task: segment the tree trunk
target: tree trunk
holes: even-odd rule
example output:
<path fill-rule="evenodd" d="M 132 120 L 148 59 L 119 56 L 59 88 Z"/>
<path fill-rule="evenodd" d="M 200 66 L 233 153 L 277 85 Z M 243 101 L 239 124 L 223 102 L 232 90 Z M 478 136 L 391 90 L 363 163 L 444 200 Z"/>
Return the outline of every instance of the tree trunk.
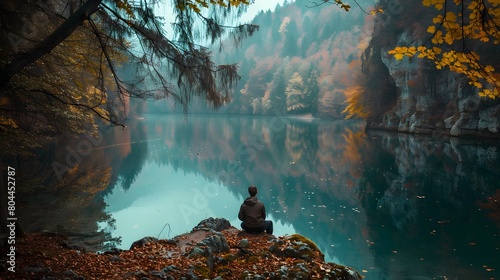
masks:
<path fill-rule="evenodd" d="M 0 88 L 5 88 L 13 76 L 23 69 L 54 49 L 58 45 L 71 35 L 75 30 L 97 10 L 102 1 L 103 0 L 88 0 L 59 27 L 45 39 L 27 51 L 16 54 L 10 63 L 5 66 L 0 72 Z"/>

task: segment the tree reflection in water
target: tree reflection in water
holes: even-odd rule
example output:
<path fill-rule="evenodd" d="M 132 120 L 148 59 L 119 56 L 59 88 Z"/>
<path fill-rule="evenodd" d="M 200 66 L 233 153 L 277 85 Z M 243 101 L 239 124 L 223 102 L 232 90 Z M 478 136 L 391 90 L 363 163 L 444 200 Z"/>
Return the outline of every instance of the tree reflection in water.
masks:
<path fill-rule="evenodd" d="M 33 174 L 44 175 L 31 187 L 20 190 L 19 197 L 23 204 L 23 226 L 29 231 L 47 229 L 89 233 L 106 232 L 105 238 L 118 238 L 132 231 L 119 226 L 142 210 L 155 209 L 159 214 L 143 214 L 142 220 L 154 219 L 148 235 L 156 236 L 165 223 L 174 220 L 180 224 L 168 224 L 175 228 L 189 230 L 186 220 L 171 215 L 182 215 L 195 210 L 201 215 L 214 214 L 236 222 L 237 208 L 246 194 L 246 187 L 251 184 L 259 186 L 259 198 L 266 204 L 268 213 L 282 231 L 293 230 L 314 240 L 330 260 L 352 266 L 371 279 L 400 279 L 417 277 L 471 279 L 499 277 L 500 250 L 499 167 L 498 143 L 476 142 L 381 132 L 364 132 L 363 122 L 270 117 L 182 116 L 149 116 L 145 120 L 132 123 L 127 130 L 118 129 L 104 134 L 104 141 L 67 174 L 64 186 L 55 182 L 47 163 L 66 155 L 60 147 L 75 145 L 68 141 L 46 146 L 38 160 L 23 164 L 18 170 L 34 170 Z M 102 223 L 110 225 L 106 231 Z"/>

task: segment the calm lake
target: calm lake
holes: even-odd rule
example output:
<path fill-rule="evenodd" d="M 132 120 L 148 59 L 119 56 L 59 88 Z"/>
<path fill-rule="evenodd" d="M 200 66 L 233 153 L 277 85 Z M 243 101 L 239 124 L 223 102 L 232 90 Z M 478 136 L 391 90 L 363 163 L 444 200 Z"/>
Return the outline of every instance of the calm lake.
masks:
<path fill-rule="evenodd" d="M 239 228 L 237 213 L 250 184 L 259 188 L 258 198 L 265 203 L 269 219 L 274 221 L 276 235 L 299 233 L 313 240 L 325 254 L 327 260 L 354 267 L 368 279 L 500 279 L 500 143 L 483 140 L 459 140 L 438 136 L 420 136 L 383 132 L 364 132 L 364 122 L 351 121 L 287 118 L 279 116 L 261 117 L 178 115 L 146 115 L 144 119 L 131 122 L 127 128 L 114 128 L 101 131 L 99 140 L 83 137 L 79 139 L 61 139 L 41 149 L 38 160 L 14 164 L 18 171 L 26 173 L 26 188 L 18 192 L 19 219 L 26 231 L 47 230 L 63 232 L 82 239 L 89 246 L 103 244 L 128 249 L 132 242 L 145 236 L 168 238 L 191 230 L 200 220 L 210 217 L 223 217 Z"/>

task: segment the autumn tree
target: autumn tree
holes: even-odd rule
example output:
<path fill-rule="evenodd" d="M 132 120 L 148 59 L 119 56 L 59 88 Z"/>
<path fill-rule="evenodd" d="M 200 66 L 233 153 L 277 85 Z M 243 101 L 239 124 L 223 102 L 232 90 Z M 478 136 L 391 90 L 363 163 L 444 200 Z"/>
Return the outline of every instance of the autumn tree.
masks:
<path fill-rule="evenodd" d="M 346 103 L 347 105 L 345 109 L 342 113 L 346 113 L 346 119 L 353 118 L 357 117 L 365 119 L 369 117 L 369 114 L 366 109 L 370 107 L 367 103 L 367 98 L 365 98 L 365 89 L 359 85 L 349 87 L 345 91 L 345 95 L 347 96 Z"/>
<path fill-rule="evenodd" d="M 288 112 L 293 111 L 297 112 L 301 111 L 305 108 L 304 97 L 303 95 L 305 91 L 304 81 L 298 72 L 295 72 L 289 80 L 286 90 L 287 100 L 286 98 L 287 110 Z"/>
<path fill-rule="evenodd" d="M 173 29 L 176 36 L 170 39 L 164 26 L 165 22 L 155 11 L 156 0 L 99 0 L 71 1 L 53 0 L 43 3 L 36 1 L 17 1 L 9 0 L 1 3 L 0 100 L 0 141 L 5 144 L 6 150 L 16 153 L 35 146 L 41 138 L 63 133 L 76 133 L 96 131 L 96 118 L 114 124 L 121 124 L 129 98 L 173 98 L 185 108 L 193 96 L 200 96 L 216 108 L 230 100 L 231 87 L 239 77 L 234 64 L 220 65 L 213 64 L 210 51 L 198 43 L 198 34 L 204 34 L 203 39 L 213 44 L 221 37 L 229 37 L 237 42 L 256 31 L 258 27 L 254 25 L 224 26 L 222 22 L 235 17 L 250 3 L 246 0 L 206 1 L 172 0 Z M 124 62 L 138 67 L 131 80 L 125 80 L 121 74 Z"/>
<path fill-rule="evenodd" d="M 400 60 L 406 56 L 411 57 L 415 56 L 433 61 L 437 69 L 447 68 L 451 71 L 465 75 L 469 83 L 478 89 L 478 94 L 483 97 L 495 98 L 500 97 L 500 75 L 490 63 L 499 63 L 498 56 L 498 45 L 500 41 L 500 0 L 494 0 L 423 0 L 422 4 L 426 7 L 433 7 L 436 11 L 432 20 L 432 24 L 427 27 L 429 37 L 422 45 L 406 46 L 399 46 L 388 52 Z"/>

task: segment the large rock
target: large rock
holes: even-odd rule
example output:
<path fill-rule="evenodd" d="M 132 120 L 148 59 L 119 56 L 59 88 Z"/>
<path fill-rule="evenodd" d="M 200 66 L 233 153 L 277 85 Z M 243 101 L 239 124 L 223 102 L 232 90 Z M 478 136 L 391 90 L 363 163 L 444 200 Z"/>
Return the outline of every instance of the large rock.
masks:
<path fill-rule="evenodd" d="M 222 218 L 215 218 L 211 217 L 201 221 L 198 225 L 194 227 L 192 231 L 203 230 L 213 230 L 217 232 L 219 232 L 226 229 L 229 229 L 231 226 L 230 222 L 226 219 Z"/>
<path fill-rule="evenodd" d="M 309 261 L 316 259 L 320 261 L 324 261 L 324 255 L 314 243 L 310 240 L 301 235 L 297 234 L 292 234 L 294 235 L 287 236 L 282 239 L 277 240 L 269 249 L 269 251 L 277 256 L 282 257 L 301 259 Z"/>
<path fill-rule="evenodd" d="M 229 252 L 229 246 L 227 241 L 224 235 L 220 234 L 215 234 L 210 236 L 209 236 L 204 239 L 197 244 L 197 246 L 205 246 L 211 249 L 212 252 L 217 253 L 225 252 Z"/>
<path fill-rule="evenodd" d="M 135 249 L 133 248 L 138 248 L 142 247 L 146 244 L 150 242 L 154 242 L 158 241 L 158 239 L 154 237 L 152 237 L 148 236 L 150 237 L 145 237 L 132 243 L 130 250 Z"/>

